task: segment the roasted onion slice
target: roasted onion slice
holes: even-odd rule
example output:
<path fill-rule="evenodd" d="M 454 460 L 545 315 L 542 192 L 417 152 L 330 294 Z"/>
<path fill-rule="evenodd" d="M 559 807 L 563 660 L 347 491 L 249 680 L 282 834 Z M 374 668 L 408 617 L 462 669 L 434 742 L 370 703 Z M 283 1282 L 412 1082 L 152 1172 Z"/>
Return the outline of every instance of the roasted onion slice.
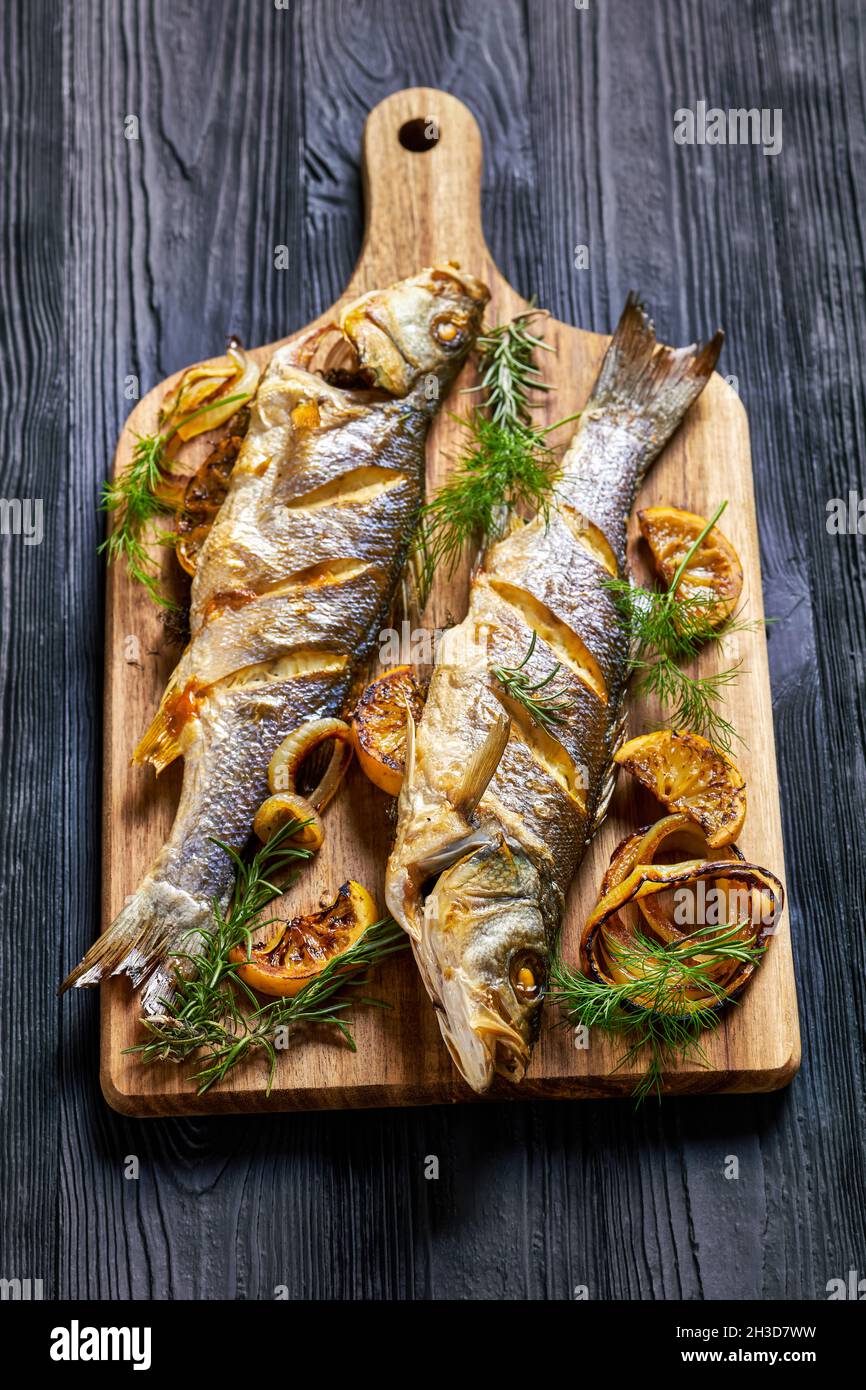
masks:
<path fill-rule="evenodd" d="M 261 805 L 254 820 L 253 829 L 260 840 L 265 844 L 288 825 L 297 823 L 297 830 L 289 836 L 288 842 L 315 853 L 324 842 L 324 828 L 321 813 L 336 793 L 353 755 L 350 727 L 343 721 L 333 717 L 305 722 L 285 738 L 272 756 L 268 770 L 268 781 L 271 794 Z M 296 784 L 303 763 L 309 754 L 332 740 L 334 746 L 328 763 L 315 789 L 306 797 L 299 792 Z"/>
<path fill-rule="evenodd" d="M 297 792 L 296 782 L 302 764 L 308 755 L 325 743 L 333 741 L 334 745 L 330 760 L 318 784 L 306 799 L 320 813 L 334 796 L 353 756 L 352 734 L 349 724 L 335 718 L 323 718 L 306 722 L 291 733 L 279 746 L 269 764 L 268 779 L 271 792 Z"/>
<path fill-rule="evenodd" d="M 776 876 L 760 866 L 746 862 L 735 845 L 709 859 L 706 844 L 689 818 L 674 814 L 624 839 L 615 851 L 601 885 L 599 901 L 585 925 L 580 947 L 584 971 L 599 982 L 617 985 L 647 979 L 647 993 L 638 1006 L 658 1010 L 662 994 L 657 983 L 664 978 L 664 1013 L 684 1018 L 697 1012 L 716 1011 L 740 994 L 756 968 L 755 952 L 764 948 L 780 917 L 784 898 L 782 886 Z M 677 960 L 689 965 L 701 964 L 701 987 L 696 987 L 685 971 L 678 987 Z M 656 856 L 686 851 L 691 857 L 674 863 L 656 863 Z M 723 935 L 728 950 L 714 954 L 712 942 Z M 745 949 L 742 960 L 729 950 L 740 942 Z"/>

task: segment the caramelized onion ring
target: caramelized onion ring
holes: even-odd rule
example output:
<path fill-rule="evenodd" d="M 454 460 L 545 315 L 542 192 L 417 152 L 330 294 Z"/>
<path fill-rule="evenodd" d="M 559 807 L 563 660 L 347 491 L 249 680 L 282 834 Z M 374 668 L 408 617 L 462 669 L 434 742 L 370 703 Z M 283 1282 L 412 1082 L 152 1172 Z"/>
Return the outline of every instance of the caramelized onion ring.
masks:
<path fill-rule="evenodd" d="M 731 845 L 728 858 L 694 858 L 675 864 L 656 864 L 651 861 L 666 843 L 686 832 L 694 844 L 694 828 L 683 816 L 671 816 L 626 838 L 615 850 L 602 882 L 599 902 L 585 925 L 581 941 L 581 955 L 584 971 L 599 982 L 617 985 L 641 976 L 622 958 L 625 951 L 644 953 L 651 962 L 652 954 L 620 916 L 622 909 L 635 902 L 660 949 L 695 938 L 694 962 L 701 961 L 700 939 L 694 931 L 682 930 L 663 912 L 658 898 L 661 893 L 701 882 L 712 882 L 726 893 L 743 885 L 748 892 L 749 916 L 740 935 L 749 948 L 761 948 L 773 931 L 781 913 L 784 897 L 781 883 L 770 871 L 746 862 L 738 849 Z M 756 968 L 754 961 L 724 960 L 712 969 L 713 989 L 702 993 L 685 989 L 681 998 L 685 1016 L 698 1010 L 717 1010 L 741 992 Z M 653 1002 L 650 988 L 647 1005 Z M 755 905 L 762 909 L 756 918 Z"/>
<path fill-rule="evenodd" d="M 268 768 L 268 783 L 272 793 L 282 792 L 297 793 L 296 780 L 304 759 L 321 744 L 333 740 L 334 748 L 328 765 L 319 783 L 306 799 L 316 812 L 321 812 L 333 797 L 351 760 L 353 751 L 350 726 L 343 721 L 332 717 L 307 722 L 286 737 L 273 755 Z"/>
<path fill-rule="evenodd" d="M 710 852 L 705 835 L 690 818 L 683 814 L 671 814 L 625 838 L 615 850 L 601 884 L 599 897 L 603 896 L 622 881 L 637 864 L 653 864 L 660 853 L 676 849 L 686 851 L 690 857 L 710 859 Z M 662 904 L 656 896 L 642 898 L 638 904 L 641 915 L 660 940 L 670 943 L 680 938 L 682 934 L 671 924 Z M 743 863 L 744 857 L 736 846 L 729 846 L 712 854 L 714 862 L 728 859 Z"/>

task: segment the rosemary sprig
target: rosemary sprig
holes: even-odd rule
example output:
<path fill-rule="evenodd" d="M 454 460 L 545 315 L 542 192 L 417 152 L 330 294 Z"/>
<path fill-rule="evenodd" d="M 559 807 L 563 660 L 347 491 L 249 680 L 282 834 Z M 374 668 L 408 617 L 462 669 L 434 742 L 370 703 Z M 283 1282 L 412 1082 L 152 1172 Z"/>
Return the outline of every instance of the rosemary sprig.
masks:
<path fill-rule="evenodd" d="M 490 671 L 511 697 L 526 709 L 538 725 L 546 729 L 565 722 L 567 713 L 573 706 L 573 700 L 564 688 L 547 689 L 561 669 L 561 663 L 557 663 L 546 676 L 535 682 L 531 682 L 524 668 L 531 659 L 537 643 L 537 633 L 533 630 L 528 650 L 517 667 L 493 666 Z"/>
<path fill-rule="evenodd" d="M 192 421 L 210 410 L 247 399 L 248 393 L 242 392 L 207 403 L 192 412 L 178 414 L 180 395 L 170 418 L 161 422 L 157 433 L 145 436 L 137 435 L 130 464 L 114 479 L 104 484 L 100 504 L 100 509 L 116 515 L 110 534 L 98 547 L 98 553 L 106 552 L 109 563 L 125 561 L 129 577 L 144 586 L 155 603 L 172 610 L 177 606 L 160 590 L 156 563 L 148 548 L 158 539 L 148 529 L 158 516 L 171 512 L 172 508 L 159 491 L 166 478 L 165 461 L 166 449 L 182 424 Z"/>
<path fill-rule="evenodd" d="M 706 737 L 725 751 L 730 751 L 737 734 L 731 722 L 718 709 L 724 698 L 724 689 L 740 676 L 740 663 L 705 677 L 693 677 L 682 666 L 697 656 L 703 647 L 738 631 L 753 630 L 760 624 L 732 617 L 719 627 L 715 623 L 718 602 L 711 593 L 679 597 L 677 591 L 689 562 L 728 504 L 724 500 L 687 550 L 667 590 L 656 590 L 630 584 L 628 579 L 612 578 L 604 581 L 629 625 L 632 642 L 631 667 L 642 674 L 636 692 L 656 695 L 674 727 L 686 727 Z"/>
<path fill-rule="evenodd" d="M 484 392 L 492 422 L 510 430 L 518 430 L 531 424 L 530 410 L 539 403 L 530 403 L 529 394 L 534 391 L 545 393 L 551 390 L 534 359 L 536 351 L 555 352 L 539 335 L 530 331 L 529 325 L 539 317 L 547 317 L 546 311 L 531 308 L 508 322 L 485 331 L 476 341 L 481 379 L 477 387 L 469 388 L 470 392 Z"/>
<path fill-rule="evenodd" d="M 403 932 L 389 917 L 369 927 L 353 945 L 327 963 L 317 977 L 294 997 L 276 998 L 263 1004 L 237 973 L 240 967 L 229 959 L 232 951 L 244 944 L 250 957 L 253 933 L 270 923 L 261 916 L 266 908 L 288 885 L 277 886 L 272 880 L 311 855 L 286 843 L 303 827 L 300 821 L 285 826 L 248 861 L 217 840 L 236 866 L 236 886 L 230 910 L 224 914 L 215 902 L 212 927 L 199 932 L 201 949 L 194 955 L 176 951 L 177 959 L 188 964 L 190 975 L 178 974 L 174 999 L 164 1001 L 165 1016 L 143 1021 L 150 1038 L 127 1051 L 138 1053 L 146 1064 L 163 1060 L 182 1062 L 201 1052 L 201 1065 L 194 1075 L 201 1095 L 254 1052 L 263 1052 L 269 1064 L 267 1094 L 273 1085 L 277 1058 L 277 1034 L 285 1032 L 286 1044 L 292 1030 L 303 1024 L 327 1024 L 337 1028 L 353 1051 L 356 1046 L 345 1014 L 355 1003 L 382 1004 L 357 992 L 367 983 L 369 969 L 409 943 Z M 351 990 L 350 998 L 334 997 Z"/>
<path fill-rule="evenodd" d="M 701 1035 L 716 1028 L 721 1018 L 717 1005 L 725 1000 L 725 990 L 712 972 L 727 963 L 749 962 L 757 966 L 767 946 L 751 946 L 740 937 L 746 921 L 703 928 L 673 943 L 663 944 L 636 931 L 633 946 L 610 942 L 609 951 L 628 978 L 617 984 L 606 984 L 574 970 L 557 958 L 551 970 L 552 994 L 568 1022 L 598 1029 L 606 1035 L 620 1037 L 627 1046 L 614 1071 L 645 1058 L 646 1065 L 633 1093 L 638 1103 L 653 1093 L 661 1097 L 663 1072 L 680 1060 L 694 1060 L 709 1065 L 701 1047 Z M 686 1011 L 689 993 L 696 990 L 716 1002 Z"/>
<path fill-rule="evenodd" d="M 471 391 L 483 393 L 483 400 L 467 417 L 455 417 L 468 435 L 466 450 L 454 462 L 452 473 L 443 488 L 422 508 L 417 543 L 422 595 L 425 600 L 437 568 L 452 574 L 469 544 L 484 546 L 501 534 L 509 514 L 517 508 L 542 514 L 547 522 L 551 497 L 559 471 L 557 455 L 546 440 L 554 429 L 579 417 L 575 414 L 544 428 L 533 426 L 531 412 L 539 403 L 531 399 L 533 393 L 550 390 L 533 358 L 536 350 L 555 351 L 527 326 L 542 312 L 532 308 L 507 323 L 487 330 L 477 341 L 481 381 Z"/>

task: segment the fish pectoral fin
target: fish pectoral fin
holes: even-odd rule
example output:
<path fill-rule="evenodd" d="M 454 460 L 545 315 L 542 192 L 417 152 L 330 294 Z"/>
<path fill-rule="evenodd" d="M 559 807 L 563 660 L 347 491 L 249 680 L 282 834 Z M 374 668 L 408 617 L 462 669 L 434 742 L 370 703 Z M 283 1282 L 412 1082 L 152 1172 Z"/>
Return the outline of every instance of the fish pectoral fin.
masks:
<path fill-rule="evenodd" d="M 194 694 L 190 691 L 176 692 L 169 687 L 151 724 L 134 751 L 131 762 L 138 766 L 148 762 L 160 773 L 182 754 L 181 737 L 184 723 L 193 712 Z M 183 714 L 182 705 L 184 701 L 190 706 L 188 714 Z"/>
<path fill-rule="evenodd" d="M 474 831 L 449 841 L 438 849 L 413 864 L 413 869 L 425 879 L 442 873 L 468 854 L 480 848 L 486 847 L 492 843 L 489 837 L 480 831 Z"/>
<path fill-rule="evenodd" d="M 458 814 L 468 817 L 476 808 L 494 775 L 498 767 L 508 741 L 511 727 L 511 718 L 504 710 L 498 716 L 483 742 L 472 756 L 457 785 L 449 798 Z"/>

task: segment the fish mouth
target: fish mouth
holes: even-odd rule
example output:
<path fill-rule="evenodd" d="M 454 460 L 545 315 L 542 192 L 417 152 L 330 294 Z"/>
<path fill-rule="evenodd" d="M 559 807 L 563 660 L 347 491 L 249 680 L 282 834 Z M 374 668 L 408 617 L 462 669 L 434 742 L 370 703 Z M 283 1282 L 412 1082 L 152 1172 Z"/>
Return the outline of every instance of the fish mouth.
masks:
<path fill-rule="evenodd" d="M 498 1074 L 515 1084 L 523 1078 L 530 1058 L 530 1048 L 518 1030 L 507 1019 L 493 1001 L 456 974 L 448 979 L 440 977 L 438 998 L 433 1002 L 443 1039 L 454 1063 L 470 1087 L 478 1094 L 487 1092 Z"/>

